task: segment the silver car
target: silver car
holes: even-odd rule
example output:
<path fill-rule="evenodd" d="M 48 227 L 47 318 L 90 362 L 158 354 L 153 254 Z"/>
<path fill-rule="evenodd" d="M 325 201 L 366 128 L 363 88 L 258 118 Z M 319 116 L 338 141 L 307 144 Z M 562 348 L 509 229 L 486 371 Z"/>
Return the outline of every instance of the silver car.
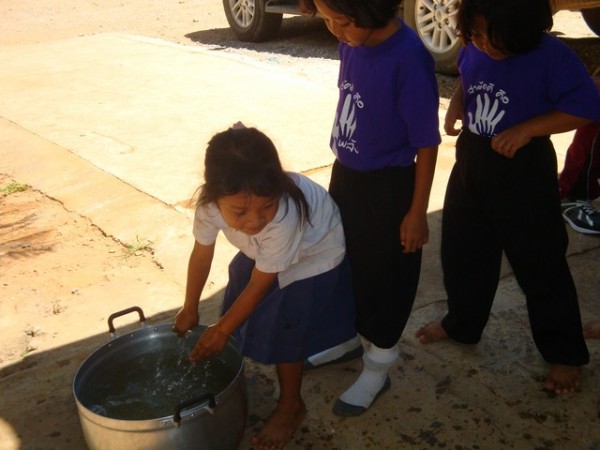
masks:
<path fill-rule="evenodd" d="M 461 44 L 456 32 L 456 15 L 461 0 L 403 0 L 400 15 L 407 24 L 416 31 L 435 60 L 437 72 L 451 74 L 456 73 L 456 58 Z M 270 39 L 279 31 L 283 14 L 299 14 L 298 0 L 222 0 L 228 22 L 238 38 L 243 41 L 257 42 Z M 600 0 L 552 0 L 555 11 L 564 10 L 579 10 L 590 29 L 600 37 Z"/>

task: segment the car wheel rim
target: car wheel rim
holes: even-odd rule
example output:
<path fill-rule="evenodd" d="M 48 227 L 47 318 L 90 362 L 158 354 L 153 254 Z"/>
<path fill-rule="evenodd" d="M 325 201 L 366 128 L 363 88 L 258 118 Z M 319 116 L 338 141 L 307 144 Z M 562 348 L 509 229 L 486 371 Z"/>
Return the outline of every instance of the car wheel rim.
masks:
<path fill-rule="evenodd" d="M 415 10 L 416 27 L 421 39 L 427 47 L 433 53 L 445 53 L 456 45 L 458 38 L 456 29 L 457 25 L 457 14 L 460 0 L 418 0 L 415 5 L 416 11 Z"/>
<path fill-rule="evenodd" d="M 255 0 L 230 0 L 229 2 L 230 10 L 232 14 L 232 17 L 236 23 L 238 25 L 243 28 L 249 27 L 252 23 L 255 13 Z"/>

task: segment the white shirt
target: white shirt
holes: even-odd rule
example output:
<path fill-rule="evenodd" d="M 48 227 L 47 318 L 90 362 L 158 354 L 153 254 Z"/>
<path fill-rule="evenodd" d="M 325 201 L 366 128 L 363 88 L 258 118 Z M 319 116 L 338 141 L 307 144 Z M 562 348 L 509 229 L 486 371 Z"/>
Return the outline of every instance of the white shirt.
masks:
<path fill-rule="evenodd" d="M 256 235 L 249 235 L 234 229 L 226 224 L 216 204 L 212 203 L 196 208 L 193 232 L 195 238 L 201 245 L 212 245 L 221 229 L 230 243 L 256 262 L 256 269 L 266 273 L 278 273 L 279 288 L 282 288 L 294 282 L 327 272 L 341 263 L 345 254 L 345 244 L 343 230 L 338 208 L 324 188 L 301 174 L 288 173 L 304 193 L 309 206 L 310 222 L 299 224 L 299 216 L 294 200 L 281 198 L 274 219 Z"/>

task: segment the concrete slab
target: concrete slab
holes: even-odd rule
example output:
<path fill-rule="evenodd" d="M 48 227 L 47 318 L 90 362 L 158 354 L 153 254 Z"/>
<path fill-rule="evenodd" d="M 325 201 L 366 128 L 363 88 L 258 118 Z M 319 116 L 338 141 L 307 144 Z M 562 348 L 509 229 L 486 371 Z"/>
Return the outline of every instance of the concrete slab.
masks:
<path fill-rule="evenodd" d="M 329 166 L 333 158 L 327 148 L 329 126 L 314 127 L 314 123 L 330 123 L 335 98 L 332 90 L 309 82 L 276 65 L 259 64 L 252 60 L 208 48 L 183 46 L 145 37 L 116 34 L 107 34 L 30 45 L 4 46 L 0 54 L 3 69 L 0 75 L 0 116 L 9 121 L 1 139 L 17 141 L 18 127 L 55 145 L 30 146 L 10 145 L 5 146 L 5 171 L 21 164 L 25 181 L 64 201 L 80 201 L 82 190 L 95 199 L 87 204 L 70 205 L 123 242 L 134 242 L 137 236 L 154 242 L 160 262 L 180 279 L 184 279 L 189 249 L 191 222 L 176 214 L 167 221 L 163 215 L 171 208 L 191 218 L 192 197 L 202 181 L 204 149 L 210 137 L 238 120 L 261 129 L 271 136 L 280 151 L 282 162 L 288 170 L 302 172 Z M 322 70 L 335 76 L 334 64 Z M 188 246 L 184 252 L 174 241 Z M 114 211 L 129 211 L 123 215 Z"/>
<path fill-rule="evenodd" d="M 192 48 L 134 36 L 111 34 L 31 45 L 0 48 L 0 170 L 62 201 L 66 207 L 87 217 L 108 234 L 129 243 L 138 235 L 155 241 L 156 258 L 183 288 L 186 258 L 191 244 L 191 210 L 185 206 L 201 180 L 202 149 L 209 137 L 238 119 L 260 128 L 272 136 L 288 169 L 302 171 L 326 186 L 332 158 L 327 145 L 336 90 L 297 77 L 280 67 L 267 65 L 204 48 Z M 440 214 L 447 177 L 453 160 L 453 139 L 444 136 L 430 207 L 431 243 L 425 248 L 422 278 L 415 308 L 399 347 L 404 357 L 393 373 L 391 390 L 359 419 L 340 420 L 330 412 L 331 404 L 343 387 L 351 383 L 360 369 L 359 361 L 307 373 L 303 387 L 309 410 L 305 424 L 286 449 L 399 449 L 403 448 L 520 449 L 542 448 L 564 450 L 600 448 L 600 430 L 594 401 L 600 396 L 599 342 L 590 343 L 592 362 L 586 369 L 583 393 L 557 399 L 539 389 L 546 367 L 532 344 L 523 296 L 506 266 L 485 337 L 477 347 L 463 347 L 447 342 L 423 347 L 412 337 L 417 326 L 442 314 L 445 307 L 438 253 Z M 600 293 L 598 270 L 600 240 L 571 233 L 570 262 L 580 291 L 583 318 L 595 317 Z M 241 448 L 248 448 L 252 428 L 273 409 L 276 393 L 272 369 L 249 363 L 247 369 L 251 407 L 250 423 Z M 225 250 L 214 265 L 212 295 L 223 289 L 229 256 Z M 561 162 L 571 137 L 566 134 L 553 137 Z M 12 377 L 3 387 L 25 397 L 24 381 Z M 323 74 L 334 87 L 335 62 L 325 63 Z M 72 436 L 73 449 L 82 447 L 82 435 Z"/>
<path fill-rule="evenodd" d="M 2 70 L 0 74 L 0 114 L 30 131 L 75 153 L 99 168 L 123 180 L 137 189 L 170 205 L 185 204 L 201 182 L 203 149 L 210 136 L 239 120 L 262 129 L 272 137 L 282 154 L 283 163 L 289 170 L 304 171 L 333 161 L 327 150 L 329 130 L 336 98 L 334 90 L 310 83 L 277 65 L 254 64 L 252 60 L 205 48 L 184 46 L 148 38 L 115 34 L 108 34 L 23 46 L 3 47 L 1 52 Z M 323 124 L 316 129 L 314 123 Z"/>

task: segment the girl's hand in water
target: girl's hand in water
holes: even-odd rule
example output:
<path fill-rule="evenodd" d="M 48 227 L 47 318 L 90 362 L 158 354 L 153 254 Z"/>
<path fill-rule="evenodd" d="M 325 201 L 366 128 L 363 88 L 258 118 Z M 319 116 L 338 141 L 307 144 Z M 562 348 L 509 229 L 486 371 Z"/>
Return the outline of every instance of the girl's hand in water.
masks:
<path fill-rule="evenodd" d="M 198 341 L 196 345 L 190 354 L 189 358 L 191 362 L 195 363 L 221 352 L 227 343 L 229 338 L 229 335 L 221 330 L 217 324 L 213 324 L 207 328 Z"/>
<path fill-rule="evenodd" d="M 185 335 L 186 332 L 198 326 L 199 322 L 199 315 L 197 311 L 193 312 L 188 311 L 184 307 L 178 311 L 175 317 L 175 322 L 171 330 L 181 336 Z"/>

